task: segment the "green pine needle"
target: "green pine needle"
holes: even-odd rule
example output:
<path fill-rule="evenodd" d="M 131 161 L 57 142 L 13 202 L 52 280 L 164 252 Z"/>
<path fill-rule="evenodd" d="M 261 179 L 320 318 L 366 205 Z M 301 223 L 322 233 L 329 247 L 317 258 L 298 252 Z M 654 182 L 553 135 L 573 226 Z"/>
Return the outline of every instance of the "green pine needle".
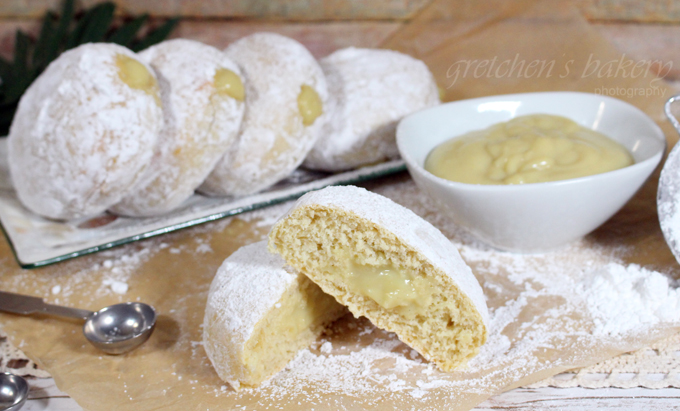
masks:
<path fill-rule="evenodd" d="M 93 42 L 100 42 L 104 40 L 104 37 L 113 19 L 113 14 L 115 10 L 115 4 L 109 2 L 105 2 L 97 5 L 87 11 L 77 24 L 75 29 L 69 39 L 66 49 L 75 47 L 82 44 Z"/>
<path fill-rule="evenodd" d="M 35 44 L 32 55 L 33 66 L 45 68 L 46 49 L 51 45 L 51 39 L 55 37 L 56 27 L 54 23 L 56 17 L 53 13 L 49 12 L 44 16 L 43 22 L 39 36 Z"/>
<path fill-rule="evenodd" d="M 127 21 L 118 27 L 112 27 L 116 6 L 110 1 L 98 4 L 80 13 L 76 13 L 75 0 L 65 0 L 59 16 L 50 11 L 45 14 L 38 37 L 34 40 L 18 29 L 16 34 L 13 61 L 8 61 L 0 57 L 0 136 L 7 135 L 20 98 L 30 85 L 52 61 L 65 51 L 83 44 L 93 42 L 110 42 L 129 47 L 134 51 L 138 51 L 165 40 L 178 23 L 178 18 L 170 19 L 144 37 L 137 35 L 148 21 L 148 15 L 143 15 Z"/>
<path fill-rule="evenodd" d="M 111 34 L 107 37 L 106 41 L 128 47 L 132 43 L 136 36 L 138 31 L 139 31 L 147 20 L 149 16 L 145 14 L 129 22 L 124 24 Z"/>
<path fill-rule="evenodd" d="M 133 51 L 137 52 L 145 49 L 164 40 L 172 31 L 179 22 L 179 18 L 174 18 L 169 20 L 159 27 L 150 33 L 145 37 L 134 43 L 131 47 Z"/>

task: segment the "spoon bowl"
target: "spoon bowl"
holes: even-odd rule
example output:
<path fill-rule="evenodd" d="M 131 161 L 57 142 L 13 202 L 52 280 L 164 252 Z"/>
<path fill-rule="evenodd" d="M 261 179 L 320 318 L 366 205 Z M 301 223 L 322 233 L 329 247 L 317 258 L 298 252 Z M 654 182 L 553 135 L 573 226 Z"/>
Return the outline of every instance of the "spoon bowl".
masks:
<path fill-rule="evenodd" d="M 28 385 L 25 379 L 16 375 L 8 373 L 0 373 L 0 411 L 18 411 L 23 406 L 27 399 L 29 390 Z"/>
<path fill-rule="evenodd" d="M 138 302 L 132 302 L 117 304 L 104 308 L 96 312 L 75 308 L 48 304 L 41 298 L 13 293 L 0 291 L 0 311 L 24 315 L 37 314 L 46 314 L 85 320 L 83 331 L 86 338 L 96 347 L 109 354 L 120 354 L 130 351 L 146 341 L 154 330 L 156 319 L 156 312 L 152 306 Z"/>
<path fill-rule="evenodd" d="M 86 338 L 97 348 L 109 354 L 120 354 L 130 351 L 145 342 L 150 336 L 155 326 L 156 318 L 155 310 L 151 306 L 141 303 L 122 303 L 107 307 L 88 316 L 83 327 L 83 332 Z"/>

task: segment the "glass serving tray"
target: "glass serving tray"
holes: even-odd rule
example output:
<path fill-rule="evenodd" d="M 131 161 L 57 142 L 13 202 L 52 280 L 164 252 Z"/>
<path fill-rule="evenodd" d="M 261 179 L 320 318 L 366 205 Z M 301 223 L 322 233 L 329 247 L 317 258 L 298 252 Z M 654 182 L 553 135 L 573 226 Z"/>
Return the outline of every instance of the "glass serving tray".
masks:
<path fill-rule="evenodd" d="M 34 268 L 81 256 L 124 244 L 269 206 L 297 198 L 307 192 L 331 185 L 353 184 L 406 170 L 402 160 L 395 160 L 342 173 L 332 174 L 297 169 L 287 178 L 264 192 L 240 198 L 214 198 L 195 194 L 175 211 L 159 217 L 137 218 L 117 216 L 106 213 L 96 217 L 65 222 L 55 221 L 38 216 L 27 209 L 19 202 L 10 180 L 7 157 L 7 140 L 3 138 L 0 142 L 0 222 L 18 263 L 24 268 Z"/>

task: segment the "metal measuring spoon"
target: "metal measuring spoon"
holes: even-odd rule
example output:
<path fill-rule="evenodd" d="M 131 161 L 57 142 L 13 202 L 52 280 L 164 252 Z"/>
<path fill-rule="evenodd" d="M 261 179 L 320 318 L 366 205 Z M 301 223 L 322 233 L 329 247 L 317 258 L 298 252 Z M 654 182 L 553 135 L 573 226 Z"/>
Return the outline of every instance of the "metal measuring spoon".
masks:
<path fill-rule="evenodd" d="M 39 313 L 54 315 L 85 320 L 83 332 L 88 341 L 96 347 L 109 354 L 122 354 L 135 348 L 147 340 L 155 327 L 156 315 L 154 308 L 144 303 L 123 303 L 106 307 L 96 312 L 48 304 L 44 302 L 41 298 L 0 291 L 0 311 L 4 311 L 24 315 Z"/>
<path fill-rule="evenodd" d="M 0 373 L 0 411 L 18 411 L 25 403 L 28 397 L 29 388 L 25 379 L 16 375 L 8 373 Z"/>

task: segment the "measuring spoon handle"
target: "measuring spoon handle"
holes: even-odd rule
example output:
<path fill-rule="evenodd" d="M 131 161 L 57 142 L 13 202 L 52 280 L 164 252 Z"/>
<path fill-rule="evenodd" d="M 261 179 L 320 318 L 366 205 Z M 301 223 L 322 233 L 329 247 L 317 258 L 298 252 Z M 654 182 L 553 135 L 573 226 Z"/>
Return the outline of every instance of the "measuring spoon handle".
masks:
<path fill-rule="evenodd" d="M 59 306 L 45 303 L 42 298 L 35 297 L 0 291 L 0 311 L 10 312 L 12 313 L 26 315 L 37 313 L 41 313 L 79 319 L 85 319 L 93 312 L 86 310 Z"/>

